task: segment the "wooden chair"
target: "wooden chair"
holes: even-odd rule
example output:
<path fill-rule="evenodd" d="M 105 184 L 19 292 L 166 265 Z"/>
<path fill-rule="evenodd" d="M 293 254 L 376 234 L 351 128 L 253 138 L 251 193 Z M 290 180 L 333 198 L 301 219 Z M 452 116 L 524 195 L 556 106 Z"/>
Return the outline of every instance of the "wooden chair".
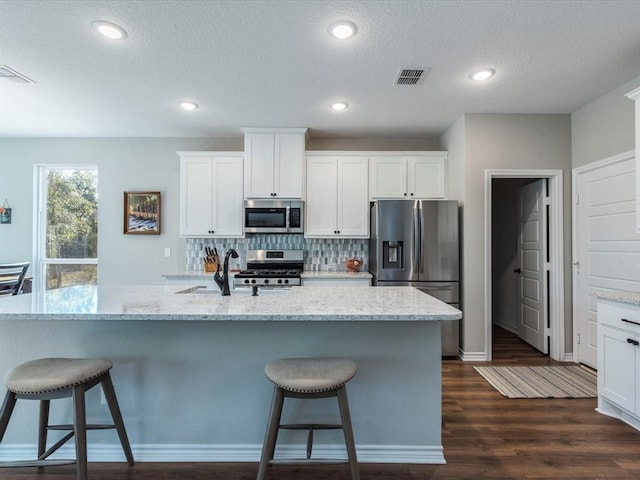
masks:
<path fill-rule="evenodd" d="M 21 262 L 23 263 L 4 264 L 0 264 L 0 296 L 10 296 L 19 294 L 21 292 L 25 276 L 29 266 L 29 262 Z"/>

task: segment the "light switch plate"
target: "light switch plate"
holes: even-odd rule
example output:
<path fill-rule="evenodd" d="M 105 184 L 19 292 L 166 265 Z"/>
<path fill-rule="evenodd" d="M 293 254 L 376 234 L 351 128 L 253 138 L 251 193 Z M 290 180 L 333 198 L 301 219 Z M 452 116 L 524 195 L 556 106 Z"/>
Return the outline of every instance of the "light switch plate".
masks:
<path fill-rule="evenodd" d="M 164 257 L 171 257 L 171 249 L 170 247 L 166 247 L 164 250 Z"/>

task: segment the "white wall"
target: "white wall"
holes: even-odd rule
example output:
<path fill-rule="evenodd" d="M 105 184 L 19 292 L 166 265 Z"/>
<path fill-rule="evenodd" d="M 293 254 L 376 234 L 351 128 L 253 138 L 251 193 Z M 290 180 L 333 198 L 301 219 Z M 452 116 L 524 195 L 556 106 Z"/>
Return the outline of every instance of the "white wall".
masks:
<path fill-rule="evenodd" d="M 640 86 L 640 77 L 621 86 L 577 110 L 571 116 L 572 146 L 572 164 L 574 168 L 607 158 L 631 150 L 635 149 L 634 124 L 634 102 L 624 95 Z"/>

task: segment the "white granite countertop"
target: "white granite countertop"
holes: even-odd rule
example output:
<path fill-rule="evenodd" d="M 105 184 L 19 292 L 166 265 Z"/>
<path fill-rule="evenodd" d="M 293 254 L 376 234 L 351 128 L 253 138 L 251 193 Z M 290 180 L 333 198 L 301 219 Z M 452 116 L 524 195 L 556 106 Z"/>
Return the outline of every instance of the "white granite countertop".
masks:
<path fill-rule="evenodd" d="M 107 320 L 234 321 L 423 321 L 454 320 L 462 318 L 460 311 L 412 287 L 326 287 L 261 290 L 258 297 L 252 297 L 249 288 L 240 293 L 236 289 L 231 296 L 222 297 L 218 291 L 190 289 L 192 293 L 175 294 L 184 287 L 156 286 L 77 286 L 48 291 L 43 294 L 28 294 L 0 299 L 0 320 Z"/>
<path fill-rule="evenodd" d="M 630 291 L 615 291 L 595 290 L 591 294 L 599 298 L 604 299 L 635 305 L 640 305 L 640 292 Z"/>

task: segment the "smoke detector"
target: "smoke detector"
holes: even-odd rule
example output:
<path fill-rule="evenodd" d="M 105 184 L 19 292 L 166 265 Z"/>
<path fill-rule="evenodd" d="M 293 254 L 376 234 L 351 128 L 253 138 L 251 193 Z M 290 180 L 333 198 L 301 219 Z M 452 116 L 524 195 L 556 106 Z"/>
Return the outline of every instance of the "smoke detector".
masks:
<path fill-rule="evenodd" d="M 23 84 L 30 83 L 36 83 L 35 81 L 16 71 L 5 65 L 0 65 L 0 78 L 14 83 L 19 83 Z"/>
<path fill-rule="evenodd" d="M 427 68 L 417 67 L 419 68 L 401 68 L 398 72 L 395 79 L 394 83 L 397 85 L 421 85 L 427 73 L 431 69 Z"/>

